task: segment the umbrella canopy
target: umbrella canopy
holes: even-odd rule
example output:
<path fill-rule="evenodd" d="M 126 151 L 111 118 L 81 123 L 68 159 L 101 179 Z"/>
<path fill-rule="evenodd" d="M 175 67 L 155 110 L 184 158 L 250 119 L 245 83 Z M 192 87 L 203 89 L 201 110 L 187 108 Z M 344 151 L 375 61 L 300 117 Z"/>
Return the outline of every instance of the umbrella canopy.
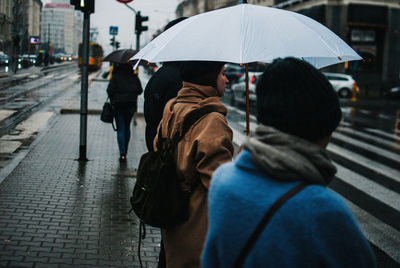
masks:
<path fill-rule="evenodd" d="M 136 50 L 128 49 L 119 49 L 121 50 L 116 50 L 107 55 L 103 60 L 103 61 L 107 61 L 115 63 L 128 63 L 129 59 L 138 52 Z"/>
<path fill-rule="evenodd" d="M 270 62 L 277 58 L 290 56 L 300 58 L 309 62 L 317 68 L 321 68 L 329 65 L 352 60 L 361 60 L 360 56 L 341 39 L 326 27 L 316 21 L 298 13 L 285 10 L 248 4 L 243 4 L 200 14 L 182 21 L 161 34 L 142 49 L 132 59 L 144 59 L 150 62 L 181 61 L 186 60 L 207 60 L 238 63 L 247 63 L 259 61 L 264 62 Z"/>
<path fill-rule="evenodd" d="M 165 31 L 139 51 L 131 60 L 137 60 L 134 69 L 142 59 L 151 62 L 158 62 L 200 60 L 228 62 L 246 64 L 246 133 L 249 134 L 249 107 L 248 74 L 247 63 L 256 62 L 272 62 L 275 58 L 294 57 L 300 58 L 319 68 L 347 61 L 363 59 L 356 52 L 334 33 L 322 24 L 306 16 L 286 10 L 248 4 L 241 4 L 235 6 L 216 10 L 200 14 L 184 20 Z"/>

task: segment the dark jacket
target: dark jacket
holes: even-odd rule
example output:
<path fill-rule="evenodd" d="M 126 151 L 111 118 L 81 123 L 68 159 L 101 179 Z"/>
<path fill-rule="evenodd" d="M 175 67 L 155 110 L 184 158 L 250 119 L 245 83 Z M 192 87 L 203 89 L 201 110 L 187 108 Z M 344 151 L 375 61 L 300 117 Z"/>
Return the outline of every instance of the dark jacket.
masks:
<path fill-rule="evenodd" d="M 129 66 L 125 67 L 116 67 L 109 84 L 107 90 L 108 95 L 113 105 L 117 105 L 120 103 L 135 103 L 136 105 L 137 100 L 137 96 L 141 94 L 143 91 L 140 81 L 136 74 L 133 73 L 132 67 Z"/>
<path fill-rule="evenodd" d="M 149 151 L 153 151 L 153 141 L 157 133 L 157 128 L 162 116 L 165 105 L 171 98 L 176 97 L 177 93 L 182 87 L 182 81 L 179 72 L 179 62 L 170 62 L 168 63 L 164 63 L 162 67 L 151 77 L 146 86 L 144 96 L 144 115 L 146 123 L 146 145 Z"/>

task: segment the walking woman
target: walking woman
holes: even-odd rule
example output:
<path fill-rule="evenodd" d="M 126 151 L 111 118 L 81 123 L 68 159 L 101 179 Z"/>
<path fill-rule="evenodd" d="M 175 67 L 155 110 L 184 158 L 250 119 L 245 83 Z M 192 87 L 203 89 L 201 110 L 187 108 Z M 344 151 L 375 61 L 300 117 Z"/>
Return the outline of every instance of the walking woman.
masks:
<path fill-rule="evenodd" d="M 295 267 L 299 268 L 342 267 L 376 267 L 375 258 L 369 244 L 350 209 L 339 195 L 327 187 L 334 177 L 337 170 L 332 162 L 326 149 L 332 134 L 341 121 L 342 115 L 337 95 L 332 86 L 322 73 L 306 61 L 294 58 L 275 59 L 267 68 L 256 86 L 258 125 L 252 136 L 245 140 L 242 151 L 235 157 L 235 161 L 222 165 L 214 172 L 209 191 L 209 229 L 202 259 L 204 268 L 233 267 Z"/>
<path fill-rule="evenodd" d="M 180 175 L 182 189 L 192 191 L 189 202 L 189 219 L 175 228 L 162 230 L 163 244 L 165 248 L 166 266 L 175 268 L 186 267 L 200 267 L 200 257 L 205 239 L 208 225 L 207 212 L 207 203 L 208 189 L 213 171 L 220 165 L 225 162 L 231 161 L 233 153 L 232 131 L 228 125 L 226 118 L 227 110 L 220 99 L 224 94 L 226 84 L 228 80 L 225 75 L 224 63 L 216 62 L 193 61 L 181 63 L 180 74 L 183 81 L 183 87 L 178 93 L 177 97 L 172 99 L 166 104 L 159 127 L 162 131 L 160 138 L 157 134 L 153 145 L 157 144 L 158 139 L 168 137 L 172 139 L 176 132 L 181 131 L 183 121 L 189 113 L 195 110 L 205 109 L 213 111 L 205 115 L 192 125 L 179 142 L 175 151 L 177 169 Z"/>
<path fill-rule="evenodd" d="M 120 155 L 120 161 L 125 161 L 128 150 L 128 147 L 130 139 L 130 124 L 134 115 L 137 110 L 137 96 L 141 94 L 143 90 L 139 79 L 133 70 L 131 65 L 127 64 L 119 64 L 114 67 L 113 74 L 107 89 L 107 93 L 114 108 L 115 117 L 117 128 L 117 139 Z"/>

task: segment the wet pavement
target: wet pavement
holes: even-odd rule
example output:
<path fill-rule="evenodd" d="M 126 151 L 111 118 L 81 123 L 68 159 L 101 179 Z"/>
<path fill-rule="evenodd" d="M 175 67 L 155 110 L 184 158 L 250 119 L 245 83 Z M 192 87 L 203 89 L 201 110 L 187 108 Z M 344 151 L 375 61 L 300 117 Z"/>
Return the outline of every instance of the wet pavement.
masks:
<path fill-rule="evenodd" d="M 79 133 L 80 115 L 76 112 L 79 107 L 79 91 L 76 90 L 75 99 L 65 99 L 61 112 L 49 119 L 47 127 L 40 132 L 35 140 L 23 154 L 15 159 L 14 168 L 7 173 L 2 172 L 4 181 L 0 185 L 0 267 L 140 267 L 137 255 L 139 238 L 138 219 L 132 214 L 127 214 L 130 209 L 129 198 L 132 192 L 139 158 L 146 151 L 144 137 L 144 118 L 140 114 L 136 119 L 137 125 L 132 127 L 132 135 L 126 163 L 120 163 L 115 133 L 109 124 L 101 123 L 98 114 L 106 98 L 105 92 L 107 83 L 100 81 L 92 81 L 89 90 L 89 109 L 92 113 L 88 116 L 87 151 L 88 163 L 76 161 L 79 154 Z M 160 230 L 149 227 L 141 248 L 143 267 L 156 267 L 160 243 Z M 142 98 L 138 111 L 142 111 Z"/>
<path fill-rule="evenodd" d="M 146 151 L 144 139 L 144 120 L 141 114 L 136 119 L 137 124 L 133 128 L 127 163 L 119 163 L 116 136 L 110 125 L 100 122 L 99 116 L 106 94 L 107 81 L 100 79 L 100 71 L 89 87 L 87 150 L 88 163 L 76 162 L 79 154 L 80 83 L 71 83 L 65 94 L 53 99 L 30 117 L 36 124 L 29 128 L 31 137 L 27 138 L 24 133 L 12 133 L 9 142 L 15 142 L 17 136 L 22 136 L 21 145 L 12 155 L 12 161 L 3 168 L 0 164 L 0 267 L 139 267 L 137 253 L 139 241 L 138 221 L 134 214 L 128 214 L 130 207 L 129 201 L 140 156 Z M 375 244 L 379 267 L 398 267 L 399 260 L 397 248 L 399 244 L 398 201 L 398 166 L 400 106 L 398 101 L 360 98 L 356 104 L 348 100 L 341 100 L 344 121 L 335 133 L 328 149 L 339 170 L 338 177 L 330 187 L 346 198 L 370 241 Z M 155 228 L 147 228 L 147 236 L 141 249 L 144 267 L 156 267 L 161 232 Z M 235 145 L 241 144 L 245 136 L 242 131 L 245 126 L 243 111 L 229 106 L 228 120 L 233 129 Z M 138 113 L 143 112 L 143 94 L 139 98 Z M 0 121 L 10 116 L 4 109 L 0 115 Z M 147 83 L 148 75 L 140 74 L 143 86 Z M 256 118 L 251 114 L 251 131 L 256 125 Z M 46 116 L 47 120 L 40 128 L 38 123 Z M 379 125 L 379 129 L 371 128 Z"/>

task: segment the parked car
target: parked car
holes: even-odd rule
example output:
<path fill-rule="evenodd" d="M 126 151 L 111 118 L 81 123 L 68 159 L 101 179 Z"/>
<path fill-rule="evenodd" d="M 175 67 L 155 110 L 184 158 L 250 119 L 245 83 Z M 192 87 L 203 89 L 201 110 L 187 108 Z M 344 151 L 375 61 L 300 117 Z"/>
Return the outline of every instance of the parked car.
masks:
<path fill-rule="evenodd" d="M 228 78 L 229 82 L 227 86 L 229 88 L 233 85 L 237 83 L 238 83 L 239 79 L 245 76 L 245 67 L 246 66 L 238 64 L 228 63 L 225 66 L 225 74 Z M 263 63 L 255 62 L 253 63 L 249 63 L 248 68 L 249 72 L 255 72 L 253 73 L 263 72 L 267 64 Z"/>
<path fill-rule="evenodd" d="M 10 61 L 10 57 L 9 56 L 4 54 L 0 54 L 0 66 L 8 66 Z"/>
<path fill-rule="evenodd" d="M 354 90 L 358 95 L 359 89 L 356 82 L 351 75 L 336 73 L 324 73 L 324 74 L 332 85 L 334 89 L 337 93 L 340 98 L 351 98 Z"/>
<path fill-rule="evenodd" d="M 400 86 L 396 86 L 389 89 L 389 90 L 385 92 L 385 98 L 390 99 L 400 99 Z"/>
<path fill-rule="evenodd" d="M 232 85 L 231 88 L 230 104 L 232 105 L 241 104 L 245 104 L 246 102 L 246 90 L 245 75 L 243 75 L 239 78 L 238 82 Z M 263 73 L 264 72 L 249 72 L 249 100 L 251 104 L 255 103 L 256 99 L 255 89 L 258 81 Z"/>
<path fill-rule="evenodd" d="M 245 71 L 244 67 L 239 65 L 240 64 L 231 64 L 229 63 L 225 65 L 225 74 L 229 81 L 227 87 L 231 87 L 233 84 L 237 83 L 239 79 L 243 76 Z"/>
<path fill-rule="evenodd" d="M 18 60 L 19 64 L 22 64 L 22 67 L 25 68 L 26 68 L 32 65 L 35 65 L 36 61 L 36 55 L 32 54 L 23 54 L 18 56 Z"/>

